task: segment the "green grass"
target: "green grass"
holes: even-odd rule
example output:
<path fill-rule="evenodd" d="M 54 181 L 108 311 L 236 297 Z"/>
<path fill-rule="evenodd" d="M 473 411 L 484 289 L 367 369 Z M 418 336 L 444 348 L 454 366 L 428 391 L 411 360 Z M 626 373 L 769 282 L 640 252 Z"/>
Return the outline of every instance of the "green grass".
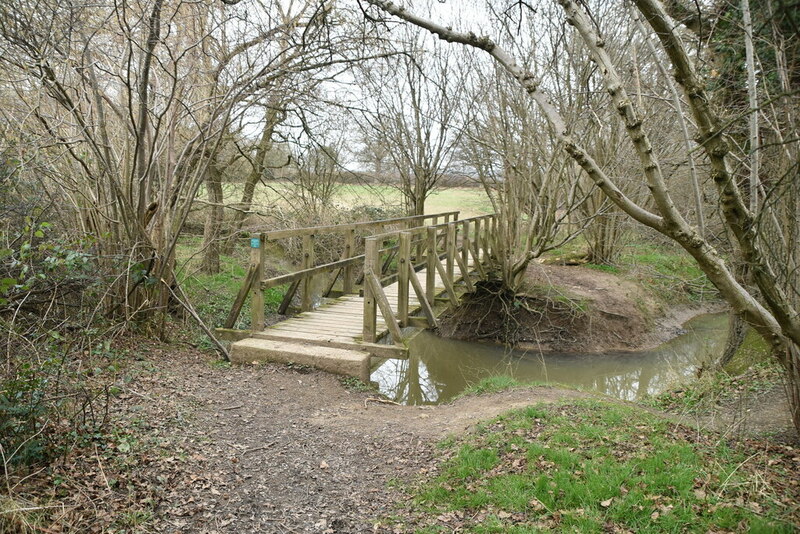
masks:
<path fill-rule="evenodd" d="M 614 265 L 598 264 L 594 264 L 588 263 L 590 264 L 586 264 L 586 267 L 591 269 L 609 273 L 614 274 L 619 274 L 621 271 L 620 267 Z"/>
<path fill-rule="evenodd" d="M 673 301 L 677 298 L 689 301 L 699 301 L 711 298 L 717 298 L 718 293 L 691 257 L 677 245 L 660 244 L 647 241 L 633 241 L 623 248 L 618 259 L 613 265 L 585 263 L 586 268 L 634 279 L 651 290 L 650 291 L 663 300 Z M 544 257 L 546 263 L 582 263 L 587 259 L 588 249 L 585 241 L 581 236 L 560 247 L 549 252 Z"/>
<path fill-rule="evenodd" d="M 442 453 L 448 458 L 439 469 L 439 475 L 410 488 L 411 500 L 406 513 L 394 518 L 395 527 L 416 532 L 522 533 L 555 531 L 570 532 L 700 532 L 743 529 L 755 532 L 793 532 L 791 510 L 779 502 L 783 495 L 771 492 L 764 473 L 754 471 L 745 453 L 709 439 L 698 439 L 694 433 L 630 406 L 588 401 L 574 401 L 567 404 L 533 406 L 507 414 L 480 426 L 474 434 L 447 444 Z"/>
<path fill-rule="evenodd" d="M 495 393 L 511 389 L 525 385 L 512 377 L 505 375 L 496 375 L 487 377 L 474 384 L 469 385 L 458 397 L 470 395 L 478 395 Z"/>
<path fill-rule="evenodd" d="M 620 257 L 619 267 L 635 276 L 644 284 L 649 286 L 658 294 L 664 298 L 670 299 L 677 295 L 683 295 L 690 300 L 695 301 L 716 297 L 718 293 L 694 260 L 686 252 L 679 248 L 649 243 L 636 243 L 627 246 Z"/>

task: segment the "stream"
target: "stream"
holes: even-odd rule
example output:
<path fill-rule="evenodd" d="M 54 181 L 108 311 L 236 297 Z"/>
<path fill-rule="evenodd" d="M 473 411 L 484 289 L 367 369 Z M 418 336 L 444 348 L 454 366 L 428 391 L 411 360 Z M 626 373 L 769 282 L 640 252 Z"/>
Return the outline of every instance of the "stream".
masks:
<path fill-rule="evenodd" d="M 409 360 L 386 360 L 372 372 L 371 379 L 387 397 L 399 403 L 413 405 L 444 403 L 450 401 L 469 386 L 493 375 L 508 375 L 522 382 L 561 384 L 597 391 L 623 400 L 636 400 L 648 395 L 657 394 L 694 378 L 697 367 L 719 355 L 724 348 L 727 334 L 727 313 L 699 315 L 683 325 L 685 332 L 653 349 L 644 351 L 577 354 L 510 351 L 501 346 L 442 338 L 429 331 L 420 332 L 409 344 Z"/>

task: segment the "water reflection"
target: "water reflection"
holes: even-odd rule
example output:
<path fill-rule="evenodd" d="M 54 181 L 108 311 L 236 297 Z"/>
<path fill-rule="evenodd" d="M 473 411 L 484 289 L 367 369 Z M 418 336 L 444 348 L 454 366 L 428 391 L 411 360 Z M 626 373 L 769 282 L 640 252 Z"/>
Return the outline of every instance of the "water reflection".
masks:
<path fill-rule="evenodd" d="M 470 385 L 492 375 L 510 375 L 521 381 L 535 381 L 567 384 L 596 390 L 621 399 L 635 400 L 647 394 L 655 394 L 693 378 L 696 368 L 718 356 L 724 348 L 728 320 L 724 314 L 701 315 L 684 324 L 685 333 L 650 351 L 621 353 L 588 354 L 538 353 L 506 350 L 497 346 L 441 338 L 429 332 L 422 332 L 411 342 L 409 360 L 387 360 L 372 373 L 371 379 L 379 384 L 380 391 L 395 401 L 410 404 L 434 404 L 450 400 Z"/>

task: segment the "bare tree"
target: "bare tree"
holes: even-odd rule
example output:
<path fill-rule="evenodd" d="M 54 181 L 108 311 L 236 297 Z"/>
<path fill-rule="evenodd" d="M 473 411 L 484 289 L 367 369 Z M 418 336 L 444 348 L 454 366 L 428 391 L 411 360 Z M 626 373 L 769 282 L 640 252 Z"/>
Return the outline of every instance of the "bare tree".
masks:
<path fill-rule="evenodd" d="M 478 104 L 470 118 L 470 131 L 465 140 L 465 161 L 475 172 L 492 204 L 499 223 L 493 244 L 496 267 L 505 288 L 512 291 L 520 289 L 528 265 L 534 258 L 572 238 L 577 232 L 564 232 L 565 223 L 583 198 L 580 181 L 575 180 L 575 169 L 560 157 L 560 149 L 547 124 L 523 93 L 504 72 L 489 67 L 489 72 L 480 74 L 483 80 L 471 80 Z"/>
<path fill-rule="evenodd" d="M 426 200 L 449 171 L 463 132 L 460 119 L 460 108 L 463 104 L 465 88 L 455 75 L 459 59 L 454 51 L 431 47 L 429 42 L 414 32 L 408 32 L 400 41 L 401 50 L 392 50 L 393 56 L 382 61 L 366 64 L 360 69 L 358 79 L 366 94 L 366 99 L 374 108 L 365 107 L 357 116 L 363 135 L 374 139 L 371 145 L 388 148 L 389 166 L 382 166 L 382 170 L 395 174 L 385 178 L 388 183 L 397 187 L 404 196 L 407 214 L 423 214 Z"/>

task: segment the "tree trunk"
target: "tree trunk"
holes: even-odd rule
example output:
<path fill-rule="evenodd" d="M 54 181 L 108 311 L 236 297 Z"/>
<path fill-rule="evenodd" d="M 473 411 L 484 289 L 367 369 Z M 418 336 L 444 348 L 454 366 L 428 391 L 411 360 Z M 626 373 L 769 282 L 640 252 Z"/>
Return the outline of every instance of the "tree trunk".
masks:
<path fill-rule="evenodd" d="M 209 164 L 206 177 L 207 198 L 208 203 L 203 243 L 204 253 L 202 267 L 203 272 L 207 274 L 217 274 L 220 270 L 220 257 L 221 247 L 220 238 L 223 222 L 223 196 L 221 174 L 213 164 Z"/>

